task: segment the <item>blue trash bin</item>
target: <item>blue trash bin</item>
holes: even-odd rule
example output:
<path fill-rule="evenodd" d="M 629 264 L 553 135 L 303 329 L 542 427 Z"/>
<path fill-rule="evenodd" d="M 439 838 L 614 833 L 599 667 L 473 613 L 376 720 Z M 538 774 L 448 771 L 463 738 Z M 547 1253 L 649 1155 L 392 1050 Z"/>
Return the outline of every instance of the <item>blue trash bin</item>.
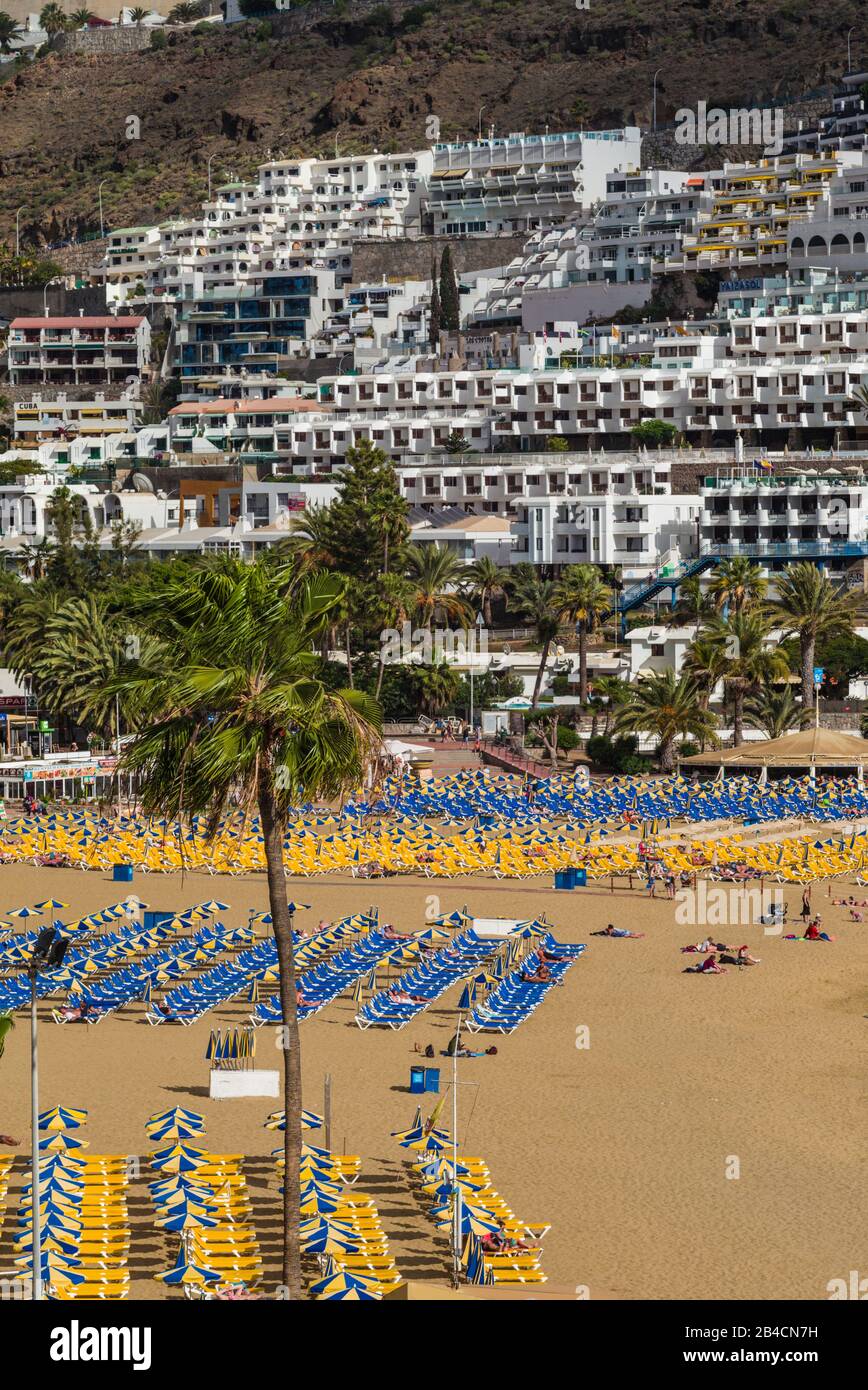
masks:
<path fill-rule="evenodd" d="M 411 1093 L 421 1093 L 425 1091 L 425 1068 L 418 1066 L 413 1066 L 410 1070 L 410 1089 Z"/>
<path fill-rule="evenodd" d="M 572 890 L 574 886 L 574 871 L 571 867 L 566 869 L 556 870 L 554 877 L 554 888 L 560 890 Z"/>
<path fill-rule="evenodd" d="M 113 867 L 113 881 L 122 882 L 133 882 L 133 866 L 129 864 L 115 864 Z"/>
<path fill-rule="evenodd" d="M 429 1092 L 439 1093 L 440 1073 L 440 1068 L 424 1068 L 424 1090 Z"/>
<path fill-rule="evenodd" d="M 572 870 L 573 876 L 573 887 L 584 887 L 587 883 L 587 872 L 585 868 L 576 868 Z"/>

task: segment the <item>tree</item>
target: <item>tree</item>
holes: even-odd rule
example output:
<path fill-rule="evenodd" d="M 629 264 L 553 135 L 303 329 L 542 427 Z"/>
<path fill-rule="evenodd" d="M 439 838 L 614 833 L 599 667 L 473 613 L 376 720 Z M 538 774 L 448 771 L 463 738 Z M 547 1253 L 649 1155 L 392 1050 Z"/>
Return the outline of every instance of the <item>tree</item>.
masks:
<path fill-rule="evenodd" d="M 660 447 L 671 444 L 677 433 L 677 427 L 670 422 L 654 418 L 639 422 L 632 427 L 630 433 L 637 444 L 653 447 Z"/>
<path fill-rule="evenodd" d="M 699 624 L 709 613 L 712 606 L 710 599 L 704 591 L 702 583 L 698 576 L 692 576 L 682 582 L 678 590 L 678 601 L 672 617 L 676 622 L 688 624 Z"/>
<path fill-rule="evenodd" d="M 205 5 L 194 0 L 183 0 L 168 13 L 168 24 L 173 25 L 178 25 L 190 23 L 203 17 L 205 13 Z"/>
<path fill-rule="evenodd" d="M 771 646 L 772 621 L 764 610 L 747 608 L 731 611 L 727 618 L 717 614 L 702 632 L 722 650 L 724 661 L 722 676 L 725 687 L 732 698 L 733 718 L 733 746 L 743 743 L 744 709 L 746 697 L 755 695 L 762 686 L 784 679 L 790 673 L 785 655 L 777 646 Z"/>
<path fill-rule="evenodd" d="M 142 419 L 143 424 L 159 424 L 165 419 L 169 411 L 177 402 L 180 386 L 178 381 L 157 376 L 148 381 L 141 391 L 141 401 L 143 406 Z"/>
<path fill-rule="evenodd" d="M 704 629 L 700 629 L 696 637 L 686 651 L 683 665 L 683 669 L 693 680 L 704 708 L 708 708 L 714 689 L 723 677 L 727 666 L 727 658 L 724 645 L 715 637 L 708 634 Z"/>
<path fill-rule="evenodd" d="M 25 30 L 6 12 L 0 11 L 0 54 L 8 55 L 14 51 L 16 46 L 20 45 L 25 36 Z"/>
<path fill-rule="evenodd" d="M 739 614 L 747 605 L 764 601 L 768 586 L 759 565 L 744 557 L 736 557 L 719 563 L 709 587 L 709 595 L 718 608 L 729 607 Z"/>
<path fill-rule="evenodd" d="M 456 670 L 445 662 L 441 662 L 436 665 L 425 665 L 412 668 L 411 682 L 416 691 L 419 705 L 423 713 L 435 715 L 454 702 L 458 694 L 460 683 L 460 678 Z"/>
<path fill-rule="evenodd" d="M 439 339 L 442 326 L 442 316 L 440 296 L 437 280 L 437 272 L 436 257 L 432 258 L 431 276 L 432 286 L 429 321 L 429 345 L 435 352 L 439 351 Z"/>
<path fill-rule="evenodd" d="M 130 17 L 133 23 L 139 28 L 146 17 L 147 17 L 149 12 L 146 8 L 137 6 L 131 9 L 130 13 Z"/>
<path fill-rule="evenodd" d="M 68 20 L 61 5 L 56 3 L 49 3 L 44 6 L 39 15 L 39 27 L 51 38 L 57 34 L 64 31 L 68 28 Z"/>
<path fill-rule="evenodd" d="M 563 572 L 557 591 L 557 599 L 560 615 L 575 625 L 579 649 L 579 699 L 583 704 L 588 699 L 587 656 L 588 635 L 595 630 L 603 616 L 613 606 L 613 592 L 603 579 L 599 568 L 590 564 L 580 564 L 567 567 Z"/>
<path fill-rule="evenodd" d="M 670 772 L 675 767 L 676 741 L 685 735 L 716 742 L 714 732 L 716 720 L 701 704 L 696 687 L 689 677 L 682 675 L 679 679 L 671 669 L 661 673 L 655 673 L 644 678 L 632 689 L 630 701 L 617 712 L 614 726 L 616 733 L 650 733 L 658 738 L 657 755 L 662 772 Z"/>
<path fill-rule="evenodd" d="M 796 702 L 790 686 L 786 686 L 781 690 L 770 687 L 763 688 L 745 703 L 745 717 L 748 723 L 763 730 L 769 739 L 775 739 L 794 729 L 804 729 L 811 721 L 811 713 Z"/>
<path fill-rule="evenodd" d="M 533 565 L 519 570 L 511 576 L 511 592 L 513 604 L 521 614 L 535 629 L 536 638 L 541 648 L 540 660 L 532 697 L 532 707 L 538 704 L 551 644 L 559 631 L 560 607 L 560 596 L 558 587 L 553 581 L 541 579 Z"/>
<path fill-rule="evenodd" d="M 69 26 L 77 29 L 87 27 L 92 19 L 96 17 L 87 7 L 82 7 L 71 12 L 69 16 Z"/>
<path fill-rule="evenodd" d="M 464 579 L 469 582 L 469 590 L 475 605 L 481 609 L 486 630 L 492 627 L 492 600 L 505 596 L 505 573 L 490 557 L 482 556 L 464 568 Z"/>
<path fill-rule="evenodd" d="M 605 702 L 605 713 L 603 735 L 608 736 L 612 718 L 619 708 L 626 704 L 630 698 L 631 688 L 627 682 L 614 675 L 603 675 L 595 679 L 593 685 L 593 699 Z"/>
<path fill-rule="evenodd" d="M 441 257 L 439 294 L 442 325 L 447 331 L 458 332 L 460 325 L 460 298 L 454 270 L 451 250 L 448 244 L 444 249 Z"/>
<path fill-rule="evenodd" d="M 470 619 L 466 601 L 456 589 L 464 574 L 464 568 L 453 552 L 438 544 L 412 545 L 407 546 L 406 559 L 407 576 L 414 589 L 413 607 L 415 616 L 425 630 L 430 631 L 434 620 L 456 621 L 465 627 Z"/>
<path fill-rule="evenodd" d="M 343 598 L 343 581 L 325 573 L 300 576 L 291 566 L 234 560 L 192 571 L 187 579 L 133 604 L 130 615 L 163 643 L 164 655 L 154 667 L 143 662 L 109 686 L 137 705 L 143 730 L 124 753 L 121 768 L 138 776 L 145 814 L 178 819 L 203 815 L 212 835 L 216 834 L 234 797 L 247 817 L 258 810 L 279 972 L 284 1073 L 283 1282 L 293 1300 L 301 1297 L 300 1245 L 301 1069 L 292 927 L 284 873 L 283 850 L 290 813 L 304 801 L 342 796 L 360 784 L 379 743 L 379 712 L 370 697 L 359 692 L 329 690 L 315 677 L 317 640 Z"/>
<path fill-rule="evenodd" d="M 338 478 L 338 496 L 330 508 L 329 521 L 335 558 L 338 568 L 354 577 L 354 588 L 375 583 L 380 573 L 400 563 L 402 549 L 409 534 L 406 499 L 401 494 L 398 477 L 392 461 L 383 451 L 366 441 L 347 450 L 345 465 Z M 372 543 L 376 536 L 382 537 L 383 550 Z"/>
<path fill-rule="evenodd" d="M 552 453 L 562 453 L 569 451 L 569 444 L 566 438 L 561 435 L 549 435 L 546 441 L 546 451 Z"/>
<path fill-rule="evenodd" d="M 835 585 L 811 562 L 799 562 L 790 566 L 777 583 L 777 600 L 773 609 L 779 616 L 784 631 L 798 637 L 800 648 L 802 706 L 809 710 L 814 704 L 814 681 L 815 649 L 818 641 L 849 634 L 853 627 L 853 609 L 841 586 Z"/>
<path fill-rule="evenodd" d="M 452 431 L 448 436 L 444 448 L 445 452 L 451 456 L 462 456 L 471 452 L 471 446 L 465 435 L 460 431 Z"/>

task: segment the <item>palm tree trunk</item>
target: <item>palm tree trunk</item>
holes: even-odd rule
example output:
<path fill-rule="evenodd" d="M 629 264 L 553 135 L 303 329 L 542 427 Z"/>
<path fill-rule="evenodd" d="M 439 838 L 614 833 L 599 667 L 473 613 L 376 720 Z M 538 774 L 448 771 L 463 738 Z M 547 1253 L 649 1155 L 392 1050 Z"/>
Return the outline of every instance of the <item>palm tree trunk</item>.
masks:
<path fill-rule="evenodd" d="M 546 663 L 551 643 L 551 639 L 547 639 L 544 644 L 542 651 L 540 663 L 535 683 L 532 699 L 532 706 L 537 707 L 539 696 L 541 690 Z"/>
<path fill-rule="evenodd" d="M 741 688 L 737 687 L 733 691 L 733 746 L 736 747 L 743 742 L 743 720 L 744 692 Z"/>
<path fill-rule="evenodd" d="M 290 1300 L 300 1300 L 302 1296 L 300 1248 L 300 1167 L 302 1152 L 302 1084 L 294 957 L 290 915 L 288 911 L 283 859 L 284 825 L 275 805 L 272 788 L 264 775 L 260 780 L 258 798 L 264 842 L 269 900 L 278 960 L 283 1052 L 285 1126 L 284 1131 L 284 1168 L 282 1281 Z"/>
<path fill-rule="evenodd" d="M 490 592 L 486 590 L 483 595 L 483 599 L 482 604 L 484 621 L 486 628 L 490 630 L 492 625 L 492 602 Z"/>
<path fill-rule="evenodd" d="M 578 638 L 579 658 L 579 672 L 580 676 L 579 687 L 579 703 L 586 704 L 588 696 L 587 660 L 587 632 L 582 622 L 579 626 Z"/>
<path fill-rule="evenodd" d="M 658 750 L 661 772 L 670 772 L 674 769 L 675 759 L 674 754 L 675 750 L 674 737 L 670 735 L 662 740 Z"/>
<path fill-rule="evenodd" d="M 345 630 L 345 648 L 347 664 L 348 678 L 348 685 L 350 689 L 354 688 L 352 664 L 351 639 L 351 620 L 347 619 Z"/>
<path fill-rule="evenodd" d="M 374 698 L 379 701 L 385 669 L 384 650 L 381 642 L 380 653 L 378 663 L 378 672 Z"/>
<path fill-rule="evenodd" d="M 810 712 L 813 708 L 814 702 L 814 688 L 813 673 L 815 658 L 815 637 L 804 633 L 801 636 L 801 671 L 802 703 L 805 710 Z"/>

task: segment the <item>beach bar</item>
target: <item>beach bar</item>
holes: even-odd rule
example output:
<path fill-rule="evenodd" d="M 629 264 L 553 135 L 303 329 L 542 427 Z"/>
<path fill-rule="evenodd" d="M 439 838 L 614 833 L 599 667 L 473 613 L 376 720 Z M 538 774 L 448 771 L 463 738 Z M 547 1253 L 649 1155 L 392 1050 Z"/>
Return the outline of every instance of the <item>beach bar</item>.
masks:
<path fill-rule="evenodd" d="M 111 756 L 96 758 L 87 753 L 61 753 L 32 760 L 13 760 L 0 763 L 0 797 L 5 801 L 22 801 L 29 793 L 37 799 L 79 801 L 108 798 L 111 794 L 117 759 Z"/>

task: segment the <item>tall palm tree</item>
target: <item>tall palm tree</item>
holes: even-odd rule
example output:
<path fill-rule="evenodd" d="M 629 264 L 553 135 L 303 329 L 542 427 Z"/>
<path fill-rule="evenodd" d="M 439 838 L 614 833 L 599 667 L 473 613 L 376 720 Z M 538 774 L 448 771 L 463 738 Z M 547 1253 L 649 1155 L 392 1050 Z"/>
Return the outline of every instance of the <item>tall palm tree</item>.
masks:
<path fill-rule="evenodd" d="M 587 656 L 588 635 L 595 630 L 604 614 L 613 606 L 613 592 L 603 579 L 599 568 L 590 564 L 578 564 L 566 568 L 561 577 L 557 591 L 558 614 L 574 624 L 577 632 L 579 652 L 579 699 L 583 704 L 588 699 Z"/>
<path fill-rule="evenodd" d="M 69 16 L 69 22 L 71 27 L 76 28 L 81 28 L 86 27 L 95 16 L 87 7 L 82 7 L 71 12 Z"/>
<path fill-rule="evenodd" d="M 706 629 L 701 628 L 685 653 L 683 669 L 694 681 L 704 708 L 708 708 L 714 690 L 724 674 L 727 662 L 725 650 L 721 642 L 709 634 Z"/>
<path fill-rule="evenodd" d="M 745 702 L 745 718 L 752 725 L 763 730 L 769 739 L 779 738 L 789 731 L 801 729 L 811 722 L 810 712 L 796 702 L 790 685 L 781 690 L 766 687 Z"/>
<path fill-rule="evenodd" d="M 752 696 L 763 686 L 785 678 L 789 670 L 786 657 L 779 647 L 770 645 L 772 621 L 766 610 L 748 608 L 730 612 L 728 618 L 718 614 L 703 632 L 722 649 L 725 660 L 722 676 L 725 686 L 731 697 L 733 710 L 733 747 L 743 743 L 745 699 Z"/>
<path fill-rule="evenodd" d="M 50 38 L 68 29 L 68 19 L 61 5 L 56 3 L 48 3 L 41 9 L 39 16 L 39 26 Z"/>
<path fill-rule="evenodd" d="M 533 566 L 528 566 L 510 577 L 511 604 L 535 629 L 536 640 L 542 649 L 531 704 L 536 707 L 539 699 L 551 644 L 558 634 L 560 624 L 559 615 L 560 597 L 558 587 L 552 580 L 543 580 Z"/>
<path fill-rule="evenodd" d="M 205 5 L 194 0 L 183 0 L 168 13 L 168 22 L 173 25 L 178 24 L 186 24 L 202 17 L 205 13 Z"/>
<path fill-rule="evenodd" d="M 445 662 L 435 665 L 431 665 L 414 668 L 413 675 L 422 711 L 430 716 L 436 714 L 455 700 L 460 686 L 460 679 L 456 670 Z"/>
<path fill-rule="evenodd" d="M 767 580 L 762 576 L 761 567 L 742 556 L 723 561 L 718 567 L 709 586 L 709 594 L 718 608 L 728 607 L 738 614 L 749 604 L 761 602 L 765 597 L 768 586 Z"/>
<path fill-rule="evenodd" d="M 464 574 L 469 584 L 474 603 L 481 609 L 486 630 L 492 627 L 492 600 L 503 596 L 505 592 L 505 572 L 489 557 L 484 555 L 465 568 Z"/>
<path fill-rule="evenodd" d="M 139 28 L 143 21 L 147 16 L 149 12 L 146 8 L 137 6 L 130 10 L 130 17 L 133 23 Z"/>
<path fill-rule="evenodd" d="M 301 1070 L 291 912 L 287 900 L 283 848 L 291 809 L 307 800 L 338 797 L 360 784 L 374 752 L 380 748 L 380 710 L 366 694 L 346 690 L 330 691 L 316 678 L 316 643 L 343 597 L 342 580 L 317 572 L 298 580 L 288 567 L 232 560 L 219 568 L 203 567 L 154 594 L 131 600 L 131 618 L 153 633 L 166 650 L 155 666 L 140 664 L 109 685 L 137 705 L 143 730 L 125 752 L 121 768 L 138 776 L 145 814 L 178 819 L 196 814 L 205 816 L 212 835 L 217 833 L 233 797 L 240 801 L 245 816 L 258 810 L 266 865 L 268 893 L 279 967 L 285 1105 L 282 1281 L 292 1299 L 301 1298 L 300 1248 Z"/>
<path fill-rule="evenodd" d="M 430 631 L 435 618 L 448 621 L 455 620 L 465 626 L 469 620 L 469 610 L 466 602 L 456 589 L 464 573 L 464 568 L 453 552 L 437 544 L 417 545 L 407 545 L 406 558 L 407 577 L 415 588 L 415 613 L 425 631 Z"/>
<path fill-rule="evenodd" d="M 7 55 L 13 52 L 25 37 L 25 30 L 6 11 L 0 11 L 0 53 Z"/>
<path fill-rule="evenodd" d="M 698 689 L 690 678 L 683 675 L 679 678 L 670 670 L 644 677 L 632 690 L 630 701 L 617 711 L 614 727 L 617 734 L 650 733 L 658 738 L 657 754 L 662 772 L 669 772 L 675 767 L 676 741 L 686 735 L 714 742 L 715 717 L 701 705 Z"/>
<path fill-rule="evenodd" d="M 785 632 L 798 636 L 800 646 L 801 694 L 803 708 L 810 709 L 814 702 L 814 670 L 816 642 L 848 634 L 852 631 L 854 619 L 852 606 L 842 586 L 835 585 L 811 562 L 799 562 L 790 566 L 777 583 L 778 598 L 774 608 Z"/>

